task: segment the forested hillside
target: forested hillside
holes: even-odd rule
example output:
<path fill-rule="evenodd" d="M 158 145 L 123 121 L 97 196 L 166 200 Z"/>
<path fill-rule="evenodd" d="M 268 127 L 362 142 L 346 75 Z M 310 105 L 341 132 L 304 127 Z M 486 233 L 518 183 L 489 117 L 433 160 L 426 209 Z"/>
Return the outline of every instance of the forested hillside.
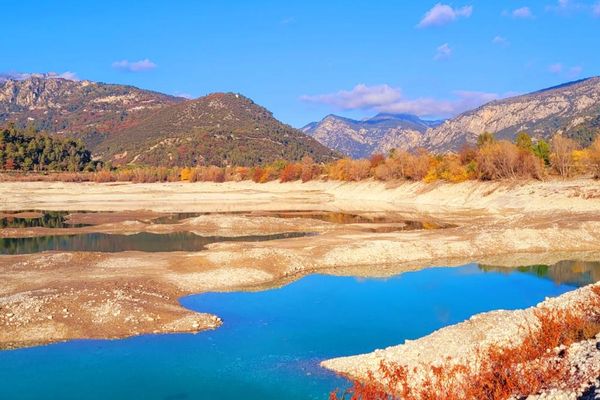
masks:
<path fill-rule="evenodd" d="M 21 131 L 12 125 L 0 130 L 0 169 L 7 170 L 36 171 L 91 171 L 96 168 L 96 164 L 92 159 L 91 154 L 80 141 L 67 139 L 36 132 L 31 129 Z"/>

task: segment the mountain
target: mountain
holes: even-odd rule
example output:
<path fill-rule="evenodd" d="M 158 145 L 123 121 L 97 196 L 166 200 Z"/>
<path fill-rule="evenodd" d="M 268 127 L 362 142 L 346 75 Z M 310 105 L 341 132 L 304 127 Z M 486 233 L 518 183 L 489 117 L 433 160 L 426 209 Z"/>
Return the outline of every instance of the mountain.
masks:
<path fill-rule="evenodd" d="M 129 86 L 63 79 L 55 76 L 34 75 L 23 79 L 0 79 L 0 123 L 13 122 L 22 127 L 30 125 L 53 134 L 82 139 L 97 158 L 122 164 L 132 162 L 155 165 L 194 165 L 199 163 L 247 165 L 273 161 L 280 158 L 297 160 L 308 154 L 318 161 L 326 161 L 336 158 L 337 154 L 295 129 L 276 120 L 269 111 L 238 94 L 218 93 L 194 100 L 190 100 Z"/>
<path fill-rule="evenodd" d="M 123 162 L 132 162 L 148 164 L 179 165 L 211 164 L 254 165 L 271 162 L 278 159 L 299 160 L 307 154 L 317 161 L 328 161 L 338 158 L 337 154 L 301 132 L 275 119 L 270 111 L 241 95 L 232 93 L 216 93 L 197 99 L 184 102 L 158 110 L 145 119 L 125 128 L 111 136 L 97 147 L 98 154 Z"/>
<path fill-rule="evenodd" d="M 417 147 L 421 140 L 422 135 L 430 128 L 440 125 L 440 121 L 425 121 L 413 115 L 403 114 L 380 113 L 374 117 L 360 121 L 333 115 L 329 115 L 319 122 L 312 122 L 301 129 L 303 131 L 328 147 L 355 158 L 362 158 L 367 157 L 374 153 L 386 153 L 395 148 L 408 148 Z"/>
<path fill-rule="evenodd" d="M 11 121 L 22 127 L 32 124 L 38 129 L 80 138 L 92 145 L 102 140 L 106 135 L 124 125 L 145 117 L 154 110 L 184 101 L 185 99 L 123 85 L 98 83 L 89 81 L 75 81 L 42 75 L 35 75 L 25 79 L 6 79 L 0 82 L 0 121 Z"/>
<path fill-rule="evenodd" d="M 593 77 L 552 87 L 528 94 L 490 102 L 474 110 L 466 112 L 445 122 L 436 128 L 430 129 L 423 136 L 419 145 L 433 151 L 457 150 L 466 143 L 476 144 L 477 136 L 486 131 L 495 133 L 496 138 L 513 139 L 518 132 L 525 131 L 537 139 L 548 139 L 557 132 L 573 138 L 584 144 L 589 144 L 600 129 L 600 77 Z"/>

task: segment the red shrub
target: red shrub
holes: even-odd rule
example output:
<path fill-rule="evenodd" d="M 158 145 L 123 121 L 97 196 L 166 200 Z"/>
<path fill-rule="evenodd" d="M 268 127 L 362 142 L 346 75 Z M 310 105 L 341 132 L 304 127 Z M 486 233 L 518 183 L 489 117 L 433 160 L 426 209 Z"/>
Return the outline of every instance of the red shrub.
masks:
<path fill-rule="evenodd" d="M 568 309 L 555 309 L 541 308 L 536 311 L 537 323 L 534 327 L 526 327 L 526 334 L 521 343 L 513 347 L 501 347 L 496 345 L 480 350 L 474 364 L 467 366 L 456 364 L 442 367 L 438 366 L 429 366 L 418 372 L 424 376 L 424 380 L 415 384 L 410 372 L 402 365 L 381 363 L 379 371 L 381 376 L 378 380 L 370 372 L 364 382 L 354 381 L 352 387 L 340 395 L 337 391 L 330 394 L 330 400 L 348 399 L 355 400 L 438 400 L 443 393 L 443 400 L 504 400 L 515 396 L 520 398 L 543 391 L 566 386 L 575 389 L 580 387 L 583 382 L 579 382 L 571 373 L 571 368 L 564 353 L 555 351 L 559 346 L 593 338 L 600 332 L 600 288 L 595 287 L 590 301 L 573 305 Z"/>
<path fill-rule="evenodd" d="M 299 164 L 289 163 L 281 170 L 280 175 L 280 182 L 289 182 L 299 180 L 301 176 L 302 172 L 302 166 Z"/>

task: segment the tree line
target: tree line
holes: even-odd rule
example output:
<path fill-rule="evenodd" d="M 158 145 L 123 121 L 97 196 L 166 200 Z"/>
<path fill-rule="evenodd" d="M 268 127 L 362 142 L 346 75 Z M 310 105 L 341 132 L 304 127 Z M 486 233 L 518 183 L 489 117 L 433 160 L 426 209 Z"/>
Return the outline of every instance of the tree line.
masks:
<path fill-rule="evenodd" d="M 542 179 L 552 176 L 567 177 L 585 175 L 600 179 L 600 135 L 587 147 L 582 147 L 575 141 L 559 134 L 546 141 L 542 139 L 535 140 L 525 132 L 518 133 L 513 141 L 496 139 L 493 133 L 485 132 L 479 136 L 475 145 L 466 145 L 458 151 L 444 154 L 436 154 L 423 149 L 412 151 L 396 149 L 386 154 L 375 154 L 367 159 L 344 158 L 328 163 L 317 163 L 307 155 L 299 162 L 279 160 L 266 164 L 249 167 L 203 165 L 184 167 L 148 167 L 131 165 L 112 167 L 110 162 L 103 164 L 92 161 L 90 153 L 77 141 L 56 138 L 33 132 L 18 132 L 12 127 L 3 130 L 0 136 L 0 165 L 6 170 L 47 171 L 69 171 L 78 173 L 69 175 L 64 174 L 48 178 L 58 180 L 107 182 L 116 181 L 145 182 L 202 181 L 218 182 L 251 180 L 258 183 L 321 180 L 356 181 L 371 179 L 382 181 L 404 180 L 432 182 L 437 181 L 459 182 L 467 180 Z"/>
<path fill-rule="evenodd" d="M 80 141 L 52 136 L 38 132 L 30 128 L 23 130 L 19 130 L 13 124 L 0 130 L 0 169 L 8 171 L 68 171 L 72 172 L 85 171 L 95 171 L 98 163 L 92 160 L 91 153 Z"/>

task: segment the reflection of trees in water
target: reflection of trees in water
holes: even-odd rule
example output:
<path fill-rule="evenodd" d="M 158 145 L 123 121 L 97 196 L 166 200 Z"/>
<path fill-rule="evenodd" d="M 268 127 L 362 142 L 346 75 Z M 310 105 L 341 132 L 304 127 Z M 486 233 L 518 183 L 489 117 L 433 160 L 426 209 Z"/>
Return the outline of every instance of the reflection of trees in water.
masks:
<path fill-rule="evenodd" d="M 90 226 L 87 224 L 70 224 L 66 221 L 66 217 L 71 213 L 63 211 L 43 211 L 41 216 L 36 218 L 27 218 L 7 216 L 0 219 L 0 228 L 31 228 L 35 227 L 52 228 L 60 228 L 79 227 Z M 37 212 L 36 210 L 31 212 Z"/>
<path fill-rule="evenodd" d="M 344 212 L 310 211 L 286 211 L 282 212 L 262 212 L 254 214 L 256 216 L 265 216 L 279 218 L 304 218 L 313 219 L 336 224 L 362 224 L 366 223 L 379 224 L 403 224 L 403 227 L 397 227 L 386 231 L 388 232 L 403 230 L 439 229 L 452 227 L 454 225 L 438 223 L 432 221 L 408 220 L 401 216 L 391 214 L 381 215 L 356 214 Z M 380 232 L 386 232 L 384 228 Z"/>
<path fill-rule="evenodd" d="M 578 286 L 582 286 L 600 281 L 600 262 L 585 261 L 565 260 L 552 265 L 541 265 L 522 266 L 515 268 L 485 265 L 480 264 L 479 268 L 484 271 L 508 273 L 520 272 L 534 275 L 543 278 L 549 279 L 559 284 L 568 284 Z"/>
<path fill-rule="evenodd" d="M 108 252 L 134 251 L 153 252 L 196 251 L 204 250 L 207 244 L 228 241 L 264 241 L 305 236 L 310 233 L 296 232 L 268 235 L 245 236 L 239 237 L 199 236 L 189 232 L 181 232 L 165 234 L 158 234 L 142 232 L 130 235 L 116 234 L 90 233 L 75 235 L 62 235 L 21 238 L 0 238 L 0 254 L 28 254 L 54 250 L 59 251 Z"/>

